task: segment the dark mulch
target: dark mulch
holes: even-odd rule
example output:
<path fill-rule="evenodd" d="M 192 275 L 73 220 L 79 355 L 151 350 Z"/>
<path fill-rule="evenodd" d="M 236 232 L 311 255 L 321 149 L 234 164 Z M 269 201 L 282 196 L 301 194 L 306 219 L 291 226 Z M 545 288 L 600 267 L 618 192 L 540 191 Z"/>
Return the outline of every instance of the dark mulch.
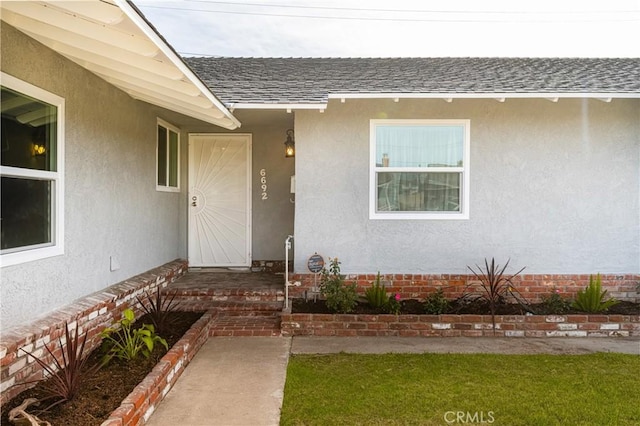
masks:
<path fill-rule="evenodd" d="M 559 313 L 550 311 L 546 305 L 540 304 L 519 305 L 517 304 L 501 304 L 497 306 L 496 315 L 525 315 L 527 312 L 535 314 L 546 315 Z M 450 309 L 445 312 L 447 314 L 465 314 L 490 315 L 489 305 L 485 302 L 480 300 L 473 301 L 456 300 L 451 303 Z M 311 300 L 307 301 L 303 299 L 294 299 L 292 302 L 292 313 L 317 313 L 322 314 L 333 313 L 327 307 L 323 299 L 315 301 Z M 622 301 L 610 308 L 603 314 L 640 315 L 640 303 Z M 400 302 L 401 306 L 400 314 L 411 314 L 418 315 L 425 314 L 424 305 L 422 301 L 414 299 L 407 299 Z M 367 302 L 358 302 L 357 307 L 350 313 L 359 314 L 384 314 L 389 312 L 371 307 Z M 561 314 L 583 314 L 585 313 L 571 309 Z"/>
<path fill-rule="evenodd" d="M 47 420 L 54 426 L 60 425 L 71 426 L 83 426 L 100 425 L 109 415 L 147 375 L 166 352 L 164 347 L 157 345 L 149 359 L 142 357 L 130 363 L 114 360 L 84 381 L 81 390 L 74 400 L 57 405 L 45 413 L 38 413 L 37 410 L 45 408 L 56 401 L 46 401 L 41 403 L 40 407 L 31 406 L 27 411 L 38 416 L 42 420 Z M 174 312 L 170 331 L 161 336 L 166 339 L 170 349 L 204 313 L 198 312 Z M 0 420 L 0 424 L 9 426 L 8 411 L 19 405 L 27 398 L 43 399 L 45 395 L 42 389 L 42 385 L 38 384 L 33 388 L 22 393 L 1 407 L 2 416 Z M 102 352 L 99 348 L 92 352 L 88 361 L 89 366 L 97 364 L 102 356 Z M 137 324 L 152 323 L 144 315 L 138 320 Z"/>

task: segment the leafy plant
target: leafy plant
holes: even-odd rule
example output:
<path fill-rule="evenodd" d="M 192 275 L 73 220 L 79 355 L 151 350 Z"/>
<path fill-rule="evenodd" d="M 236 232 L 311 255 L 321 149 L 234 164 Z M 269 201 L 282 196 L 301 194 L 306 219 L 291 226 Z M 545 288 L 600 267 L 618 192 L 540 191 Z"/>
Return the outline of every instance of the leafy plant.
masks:
<path fill-rule="evenodd" d="M 346 285 L 344 281 L 344 276 L 340 274 L 340 263 L 337 258 L 334 258 L 330 260 L 329 271 L 325 267 L 321 272 L 320 292 L 326 299 L 326 304 L 329 309 L 335 312 L 344 313 L 349 313 L 354 309 L 357 303 L 357 295 L 355 282 L 350 285 Z"/>
<path fill-rule="evenodd" d="M 102 364 L 97 364 L 90 368 L 84 368 L 88 358 L 84 353 L 87 337 L 86 333 L 80 340 L 79 335 L 79 327 L 76 327 L 73 333 L 69 331 L 68 323 L 64 323 L 66 344 L 64 346 L 61 337 L 58 338 L 59 347 L 61 348 L 61 357 L 56 357 L 53 350 L 45 344 L 44 348 L 54 361 L 51 365 L 41 358 L 23 349 L 22 350 L 32 357 L 43 369 L 50 378 L 43 385 L 49 396 L 45 399 L 56 398 L 61 398 L 46 409 L 63 402 L 72 400 L 77 394 L 81 386 L 84 379 L 99 369 Z"/>
<path fill-rule="evenodd" d="M 123 311 L 123 317 L 119 322 L 119 328 L 113 327 L 109 327 L 102 331 L 102 336 L 107 344 L 108 350 L 103 361 L 107 362 L 114 357 L 120 359 L 128 361 L 134 360 L 141 354 L 148 358 L 153 350 L 156 343 L 162 344 L 168 350 L 168 346 L 166 340 L 155 334 L 155 329 L 153 325 L 145 324 L 140 328 L 134 330 L 133 325 L 135 318 L 134 312 L 130 308 Z"/>
<path fill-rule="evenodd" d="M 380 273 L 378 272 L 376 279 L 372 284 L 365 292 L 365 296 L 368 302 L 371 306 L 375 308 L 380 309 L 384 308 L 388 303 L 388 297 L 386 291 L 385 285 L 380 283 Z"/>
<path fill-rule="evenodd" d="M 156 290 L 155 294 L 150 294 L 149 292 L 145 292 L 145 297 L 141 300 L 137 295 L 136 298 L 142 307 L 142 308 L 152 321 L 155 328 L 159 334 L 165 334 L 169 332 L 171 327 L 172 319 L 171 313 L 175 311 L 180 304 L 174 300 L 177 295 L 177 290 L 174 291 L 167 295 L 162 293 L 159 287 Z"/>
<path fill-rule="evenodd" d="M 450 307 L 450 303 L 445 297 L 442 289 L 438 288 L 436 292 L 429 294 L 425 300 L 424 305 L 425 313 L 433 315 L 438 315 L 446 312 Z"/>
<path fill-rule="evenodd" d="M 396 293 L 388 298 L 387 307 L 388 312 L 394 314 L 398 315 L 399 314 L 401 309 L 401 305 L 400 302 L 401 298 L 400 294 Z"/>
<path fill-rule="evenodd" d="M 476 264 L 477 270 L 467 266 L 467 267 L 480 282 L 482 290 L 480 297 L 488 303 L 492 319 L 493 329 L 495 334 L 495 313 L 496 307 L 500 304 L 505 303 L 505 298 L 510 295 L 520 304 L 524 306 L 522 300 L 524 300 L 517 292 L 513 286 L 512 279 L 521 273 L 525 268 L 521 268 L 517 273 L 508 277 L 504 274 L 509 263 L 509 259 L 502 268 L 496 264 L 493 257 L 490 264 L 485 258 L 485 266 L 484 270 Z"/>
<path fill-rule="evenodd" d="M 552 314 L 563 314 L 569 311 L 571 308 L 572 303 L 568 300 L 562 297 L 558 289 L 554 289 L 554 291 L 549 295 L 542 296 L 542 302 L 545 308 L 545 311 Z"/>
<path fill-rule="evenodd" d="M 619 302 L 613 298 L 604 301 L 607 291 L 601 289 L 601 278 L 599 272 L 595 278 L 590 274 L 590 281 L 588 286 L 583 290 L 579 290 L 574 301 L 572 306 L 577 309 L 586 312 L 593 313 L 605 311 Z"/>

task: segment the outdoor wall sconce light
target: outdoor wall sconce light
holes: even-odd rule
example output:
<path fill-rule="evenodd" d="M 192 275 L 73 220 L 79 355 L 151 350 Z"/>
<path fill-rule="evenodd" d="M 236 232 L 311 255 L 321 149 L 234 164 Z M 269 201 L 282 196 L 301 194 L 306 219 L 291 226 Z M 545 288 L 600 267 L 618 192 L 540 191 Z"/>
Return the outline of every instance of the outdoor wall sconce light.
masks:
<path fill-rule="evenodd" d="M 289 129 L 286 131 L 287 135 L 287 139 L 284 143 L 285 147 L 285 156 L 286 158 L 290 158 L 295 156 L 295 150 L 294 131 L 293 129 Z"/>
<path fill-rule="evenodd" d="M 33 147 L 33 156 L 41 156 L 45 154 L 46 152 L 46 147 L 43 145 L 35 144 L 34 142 Z"/>

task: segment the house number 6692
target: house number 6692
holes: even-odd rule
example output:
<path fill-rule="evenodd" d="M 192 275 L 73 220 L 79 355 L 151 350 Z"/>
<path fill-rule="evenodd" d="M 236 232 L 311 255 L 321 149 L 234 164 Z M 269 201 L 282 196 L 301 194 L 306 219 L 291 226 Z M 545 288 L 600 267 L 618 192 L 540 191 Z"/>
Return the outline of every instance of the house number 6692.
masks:
<path fill-rule="evenodd" d="M 267 185 L 266 169 L 264 169 L 264 168 L 260 170 L 260 175 L 261 191 L 262 189 L 261 195 L 261 199 L 264 200 L 268 200 Z"/>

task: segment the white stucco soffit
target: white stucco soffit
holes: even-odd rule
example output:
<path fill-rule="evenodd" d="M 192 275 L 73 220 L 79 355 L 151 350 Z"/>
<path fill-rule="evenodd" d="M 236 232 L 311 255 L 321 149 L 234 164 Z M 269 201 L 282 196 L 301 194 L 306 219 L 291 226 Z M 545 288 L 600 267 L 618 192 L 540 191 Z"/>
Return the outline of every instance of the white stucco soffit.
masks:
<path fill-rule="evenodd" d="M 50 1 L 4 1 L 0 3 L 2 20 L 126 92 L 133 98 L 229 129 L 239 128 L 240 123 L 213 93 L 206 87 L 162 37 L 132 4 L 124 0 Z"/>

